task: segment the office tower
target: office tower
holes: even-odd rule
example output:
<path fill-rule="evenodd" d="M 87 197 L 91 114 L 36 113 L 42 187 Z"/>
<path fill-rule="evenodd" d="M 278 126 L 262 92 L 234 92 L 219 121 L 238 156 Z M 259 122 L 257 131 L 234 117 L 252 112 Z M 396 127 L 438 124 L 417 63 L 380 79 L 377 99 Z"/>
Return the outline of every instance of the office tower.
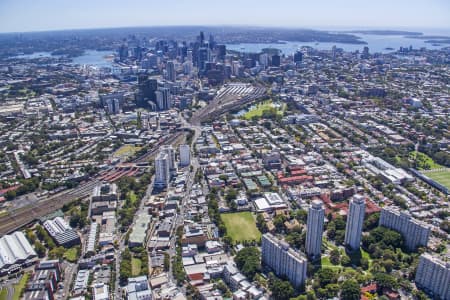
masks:
<path fill-rule="evenodd" d="M 322 240 L 324 217 L 324 210 L 322 206 L 322 201 L 318 200 L 313 200 L 311 205 L 308 211 L 307 226 L 306 248 L 306 252 L 308 256 L 314 259 L 320 257 L 321 251 Z"/>
<path fill-rule="evenodd" d="M 411 216 L 407 211 L 401 212 L 397 207 L 384 207 L 381 212 L 379 222 L 379 226 L 383 226 L 390 229 L 397 231 L 402 234 L 406 246 L 408 250 L 413 251 L 419 246 L 427 246 L 429 237 L 431 231 L 429 226 L 411 217 Z"/>
<path fill-rule="evenodd" d="M 356 194 L 350 201 L 349 206 L 349 212 L 347 218 L 346 228 L 345 235 L 345 245 L 349 247 L 351 251 L 352 250 L 358 250 L 360 246 L 363 224 L 365 212 L 365 199 L 363 195 Z"/>
<path fill-rule="evenodd" d="M 170 178 L 169 159 L 169 158 L 167 154 L 168 153 L 160 152 L 157 156 L 155 160 L 155 178 L 154 185 L 157 187 L 167 187 L 169 183 Z"/>
<path fill-rule="evenodd" d="M 203 31 L 200 31 L 200 36 L 199 34 L 198 40 L 200 44 L 201 47 L 205 46 L 204 45 L 204 35 Z"/>
<path fill-rule="evenodd" d="M 217 45 L 217 59 L 220 60 L 224 60 L 226 55 L 226 45 L 224 45 L 220 44 L 222 45 Z"/>
<path fill-rule="evenodd" d="M 206 63 L 210 61 L 210 49 L 205 47 L 198 49 L 198 69 L 202 71 L 204 71 L 206 66 Z"/>
<path fill-rule="evenodd" d="M 177 170 L 176 171 L 175 153 L 175 152 L 172 146 L 170 145 L 166 145 L 162 146 L 160 151 L 167 154 L 168 158 L 170 175 L 174 175 L 175 174 Z"/>
<path fill-rule="evenodd" d="M 262 236 L 262 262 L 273 270 L 277 276 L 286 276 L 293 285 L 297 288 L 306 282 L 307 262 L 306 258 L 299 253 L 290 248 L 287 243 L 278 239 L 268 232 Z"/>
<path fill-rule="evenodd" d="M 171 100 L 170 88 L 160 88 L 155 92 L 156 96 L 156 102 L 159 110 L 161 110 L 161 111 L 170 109 L 172 105 Z"/>
<path fill-rule="evenodd" d="M 118 50 L 118 52 L 119 60 L 122 61 L 126 60 L 128 57 L 128 47 L 125 45 L 121 45 Z"/>
<path fill-rule="evenodd" d="M 267 53 L 263 53 L 261 54 L 260 54 L 259 58 L 259 62 L 265 69 L 269 64 L 269 57 Z"/>
<path fill-rule="evenodd" d="M 186 166 L 190 165 L 190 149 L 189 145 L 183 144 L 179 146 L 180 164 L 182 166 Z"/>
<path fill-rule="evenodd" d="M 280 55 L 273 55 L 271 58 L 271 65 L 277 67 L 279 67 L 281 63 L 281 59 Z"/>
<path fill-rule="evenodd" d="M 363 51 L 361 55 L 361 58 L 369 58 L 369 49 L 366 45 L 363 49 Z"/>
<path fill-rule="evenodd" d="M 170 81 L 175 82 L 176 80 L 176 76 L 175 65 L 173 61 L 168 61 L 166 65 L 166 69 L 167 75 L 166 79 Z"/>
<path fill-rule="evenodd" d="M 294 54 L 293 60 L 295 61 L 293 62 L 297 64 L 302 62 L 303 54 L 301 51 L 297 50 Z"/>
<path fill-rule="evenodd" d="M 211 33 L 209 36 L 209 47 L 211 50 L 214 49 L 214 48 L 216 44 L 214 38 L 214 37 Z"/>
<path fill-rule="evenodd" d="M 192 62 L 193 62 L 193 52 L 192 50 L 188 50 L 187 53 L 187 55 L 186 60 Z"/>
<path fill-rule="evenodd" d="M 158 87 L 158 83 L 156 79 L 149 79 L 147 75 L 139 75 L 138 78 L 138 90 L 136 96 L 136 98 L 137 106 L 146 108 L 150 106 L 149 105 L 148 101 L 156 102 L 156 92 Z"/>
<path fill-rule="evenodd" d="M 435 297 L 438 296 L 442 299 L 450 300 L 450 262 L 445 262 L 436 257 L 434 257 L 427 253 L 423 253 L 420 257 L 418 266 L 416 272 L 415 281 L 417 286 L 426 290 L 433 293 Z"/>

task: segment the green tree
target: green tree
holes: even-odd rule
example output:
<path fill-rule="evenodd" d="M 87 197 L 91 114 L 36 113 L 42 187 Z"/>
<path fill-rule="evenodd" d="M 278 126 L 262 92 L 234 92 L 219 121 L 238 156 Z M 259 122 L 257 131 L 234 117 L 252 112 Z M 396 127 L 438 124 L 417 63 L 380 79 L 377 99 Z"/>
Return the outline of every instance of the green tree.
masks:
<path fill-rule="evenodd" d="M 342 285 L 341 299 L 346 300 L 359 300 L 360 298 L 360 287 L 358 283 L 354 280 L 350 279 L 345 281 Z"/>
<path fill-rule="evenodd" d="M 272 298 L 276 300 L 284 300 L 289 299 L 294 296 L 294 289 L 290 283 L 291 282 L 287 281 L 281 280 L 273 276 L 272 277 L 269 282 L 269 288 L 272 292 Z"/>
<path fill-rule="evenodd" d="M 261 272 L 261 262 L 260 264 L 261 256 L 260 251 L 255 247 L 246 247 L 237 253 L 234 259 L 238 268 L 240 269 L 243 274 L 249 278 L 253 279 L 256 273 Z"/>

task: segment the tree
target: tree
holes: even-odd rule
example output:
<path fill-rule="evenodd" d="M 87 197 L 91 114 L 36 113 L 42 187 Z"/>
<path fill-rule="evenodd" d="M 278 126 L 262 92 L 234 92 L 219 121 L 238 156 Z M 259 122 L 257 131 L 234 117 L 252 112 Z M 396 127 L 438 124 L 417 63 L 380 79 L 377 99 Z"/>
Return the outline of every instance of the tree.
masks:
<path fill-rule="evenodd" d="M 261 255 L 257 247 L 246 247 L 237 253 L 234 259 L 238 268 L 239 268 L 244 275 L 252 279 L 255 275 L 257 273 L 261 271 L 261 265 L 260 261 L 261 259 Z"/>
<path fill-rule="evenodd" d="M 335 265 L 338 265 L 340 261 L 340 253 L 338 249 L 333 249 L 330 253 L 330 262 Z"/>
<path fill-rule="evenodd" d="M 35 241 L 34 246 L 36 252 L 39 258 L 43 258 L 44 257 L 46 253 L 46 249 L 42 243 L 38 241 Z"/>
<path fill-rule="evenodd" d="M 342 285 L 341 299 L 348 300 L 359 300 L 360 298 L 360 287 L 358 283 L 354 280 L 350 279 L 345 281 Z"/>
<path fill-rule="evenodd" d="M 272 292 L 272 298 L 276 300 L 282 300 L 289 299 L 294 296 L 294 289 L 290 283 L 291 282 L 287 281 L 281 280 L 273 276 L 272 277 L 269 282 L 269 287 Z"/>
<path fill-rule="evenodd" d="M 321 268 L 316 274 L 318 280 L 319 280 L 321 288 L 322 287 L 324 287 L 329 284 L 336 283 L 337 283 L 338 278 L 338 274 L 336 272 L 329 268 Z"/>

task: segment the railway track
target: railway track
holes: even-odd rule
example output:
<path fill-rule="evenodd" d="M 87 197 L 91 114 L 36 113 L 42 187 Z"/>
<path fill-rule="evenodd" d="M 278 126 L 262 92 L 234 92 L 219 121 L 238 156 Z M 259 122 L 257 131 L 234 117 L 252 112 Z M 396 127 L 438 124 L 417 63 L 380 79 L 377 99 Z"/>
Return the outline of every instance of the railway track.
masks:
<path fill-rule="evenodd" d="M 63 191 L 63 192 L 53 195 L 46 199 L 18 209 L 0 217 L 0 236 L 10 233 L 60 208 L 65 204 L 69 203 L 78 199 L 87 197 L 91 194 L 93 189 L 101 180 L 99 179 L 100 175 L 87 182 L 81 184 L 77 187 L 73 189 Z M 182 132 L 177 132 L 166 139 L 157 145 L 149 152 L 133 160 L 133 163 L 144 162 L 155 156 L 160 146 L 174 143 L 185 134 Z"/>

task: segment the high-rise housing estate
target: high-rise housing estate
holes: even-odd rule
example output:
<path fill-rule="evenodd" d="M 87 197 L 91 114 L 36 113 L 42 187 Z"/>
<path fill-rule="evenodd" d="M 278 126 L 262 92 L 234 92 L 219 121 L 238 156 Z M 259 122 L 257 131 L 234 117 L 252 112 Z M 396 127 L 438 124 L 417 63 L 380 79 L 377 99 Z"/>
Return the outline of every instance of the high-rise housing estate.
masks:
<path fill-rule="evenodd" d="M 167 79 L 168 80 L 174 82 L 176 81 L 176 76 L 175 65 L 173 61 L 168 61 L 166 65 Z"/>
<path fill-rule="evenodd" d="M 402 234 L 406 246 L 408 250 L 414 251 L 418 246 L 427 246 L 430 233 L 431 230 L 429 226 L 411 217 L 409 213 L 405 211 L 401 212 L 398 208 L 394 207 L 383 207 L 380 217 L 379 221 L 379 225 L 397 231 Z"/>
<path fill-rule="evenodd" d="M 423 253 L 420 257 L 418 266 L 416 272 L 415 281 L 417 286 L 424 289 L 429 292 L 433 293 L 434 296 L 439 296 L 440 299 L 449 300 L 450 298 L 450 262 L 445 262 L 438 258 L 433 256 L 428 253 Z"/>
<path fill-rule="evenodd" d="M 169 183 L 170 177 L 169 161 L 169 157 L 167 153 L 163 152 L 160 152 L 157 156 L 155 160 L 155 178 L 154 185 L 157 187 L 167 187 Z"/>
<path fill-rule="evenodd" d="M 177 169 L 176 170 L 175 152 L 174 148 L 170 145 L 166 145 L 162 146 L 160 151 L 167 154 L 168 156 L 169 168 L 170 176 L 174 175 L 176 173 Z"/>
<path fill-rule="evenodd" d="M 364 218 L 365 214 L 365 199 L 363 195 L 357 194 L 350 200 L 349 207 L 349 212 L 347 218 L 345 234 L 345 245 L 349 247 L 349 250 L 355 250 L 359 249 L 361 240 L 363 225 Z"/>
<path fill-rule="evenodd" d="M 306 281 L 307 263 L 307 258 L 294 250 L 285 242 L 278 239 L 270 233 L 267 233 L 262 236 L 262 262 L 273 270 L 277 276 L 286 276 L 295 287 L 299 287 Z"/>
<path fill-rule="evenodd" d="M 189 145 L 183 144 L 179 146 L 180 164 L 182 166 L 186 166 L 190 165 L 190 149 Z"/>
<path fill-rule="evenodd" d="M 323 204 L 321 200 L 313 200 L 311 205 L 308 211 L 307 224 L 306 248 L 306 252 L 308 256 L 314 259 L 320 257 L 321 251 L 322 239 L 324 219 L 325 214 L 322 205 Z"/>

